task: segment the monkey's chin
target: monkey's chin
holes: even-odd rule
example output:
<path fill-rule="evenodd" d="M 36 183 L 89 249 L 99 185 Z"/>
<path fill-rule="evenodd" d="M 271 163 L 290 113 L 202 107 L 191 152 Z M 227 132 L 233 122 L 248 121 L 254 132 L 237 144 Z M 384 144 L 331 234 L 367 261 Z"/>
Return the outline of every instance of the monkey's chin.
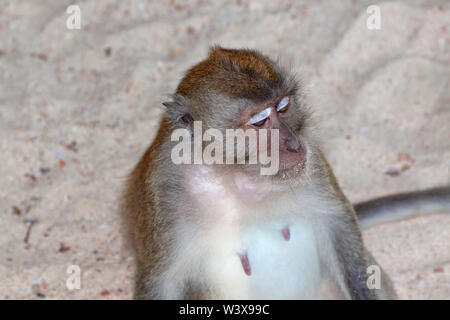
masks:
<path fill-rule="evenodd" d="M 286 168 L 280 168 L 279 172 L 276 174 L 276 178 L 283 180 L 293 179 L 298 178 L 303 175 L 306 169 L 306 157 L 304 157 L 301 161 L 294 165 L 290 167 Z"/>

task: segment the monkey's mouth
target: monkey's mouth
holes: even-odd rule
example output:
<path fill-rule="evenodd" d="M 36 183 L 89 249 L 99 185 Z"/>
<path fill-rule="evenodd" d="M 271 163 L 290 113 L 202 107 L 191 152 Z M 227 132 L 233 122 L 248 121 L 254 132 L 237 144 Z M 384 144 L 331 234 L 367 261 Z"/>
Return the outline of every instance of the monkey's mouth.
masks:
<path fill-rule="evenodd" d="M 278 171 L 277 177 L 281 178 L 282 179 L 290 179 L 298 177 L 304 173 L 306 166 L 306 155 L 303 159 L 296 164 L 290 167 L 286 168 L 280 168 L 279 173 Z"/>

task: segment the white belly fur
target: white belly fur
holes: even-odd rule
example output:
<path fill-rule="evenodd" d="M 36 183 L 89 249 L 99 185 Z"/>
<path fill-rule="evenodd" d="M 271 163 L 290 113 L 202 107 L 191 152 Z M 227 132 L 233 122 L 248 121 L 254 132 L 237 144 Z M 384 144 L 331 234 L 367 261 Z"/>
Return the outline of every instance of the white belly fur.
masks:
<path fill-rule="evenodd" d="M 319 259 L 315 237 L 312 226 L 306 219 L 296 218 L 289 221 L 268 221 L 239 228 L 239 230 L 229 227 L 214 230 L 210 239 L 210 255 L 206 260 L 206 273 L 216 288 L 222 288 L 218 293 L 222 299 L 313 299 L 317 297 L 321 281 Z M 251 276 L 246 275 L 237 252 L 246 251 L 251 269 Z M 285 240 L 281 230 L 287 226 L 290 230 L 290 240 Z"/>
<path fill-rule="evenodd" d="M 189 229 L 180 233 L 186 236 L 180 239 L 180 256 L 187 258 L 192 257 L 174 269 L 173 275 L 177 275 L 189 264 L 190 276 L 211 285 L 217 299 L 313 299 L 318 297 L 322 281 L 321 277 L 317 241 L 313 226 L 307 217 L 315 214 L 312 210 L 320 207 L 314 197 L 309 197 L 305 188 L 299 189 L 296 195 L 281 192 L 278 197 L 270 199 L 256 199 L 253 194 L 265 194 L 264 184 L 253 184 L 245 180 L 230 186 L 207 168 L 201 167 L 187 175 L 186 181 L 191 184 L 189 189 L 196 204 L 200 209 L 197 216 L 199 223 L 199 237 Z M 246 275 L 238 254 L 246 251 L 251 269 L 251 276 Z M 290 240 L 286 242 L 281 231 L 286 227 L 290 228 Z M 190 244 L 192 254 L 186 256 L 184 250 Z M 237 196 L 233 191 L 239 190 Z"/>

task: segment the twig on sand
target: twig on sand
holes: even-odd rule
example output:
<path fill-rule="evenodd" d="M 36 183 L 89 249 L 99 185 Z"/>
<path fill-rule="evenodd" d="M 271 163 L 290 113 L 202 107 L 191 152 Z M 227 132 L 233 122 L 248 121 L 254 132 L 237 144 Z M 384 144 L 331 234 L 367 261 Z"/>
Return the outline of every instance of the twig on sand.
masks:
<path fill-rule="evenodd" d="M 25 222 L 28 226 L 26 234 L 23 242 L 27 244 L 29 239 L 32 227 L 39 221 L 36 219 L 26 219 Z"/>

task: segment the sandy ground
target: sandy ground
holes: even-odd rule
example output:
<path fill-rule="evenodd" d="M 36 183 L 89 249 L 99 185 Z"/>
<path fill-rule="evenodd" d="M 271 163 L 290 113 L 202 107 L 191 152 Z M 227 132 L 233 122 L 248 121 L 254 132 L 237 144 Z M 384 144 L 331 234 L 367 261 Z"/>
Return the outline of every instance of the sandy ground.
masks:
<path fill-rule="evenodd" d="M 397 1 L 381 3 L 381 30 L 367 30 L 365 8 L 374 1 L 251 1 L 136 1 L 75 1 L 81 8 L 81 30 L 66 29 L 66 8 L 72 1 L 2 0 L 0 7 L 0 299 L 127 299 L 131 297 L 133 267 L 130 253 L 124 249 L 119 228 L 118 199 L 125 177 L 153 138 L 162 108 L 161 103 L 174 89 L 183 72 L 190 66 L 206 56 L 209 45 L 219 43 L 224 46 L 256 48 L 289 64 L 301 74 L 321 123 L 324 149 L 345 192 L 352 202 L 397 192 L 449 184 L 450 134 L 450 6 L 448 1 Z M 401 299 L 450 299 L 450 215 L 437 215 L 385 225 L 364 231 L 365 243 L 393 278 Z M 81 266 L 81 289 L 70 291 L 66 288 L 67 268 L 71 265 Z M 25 243 L 30 221 L 35 222 Z"/>

